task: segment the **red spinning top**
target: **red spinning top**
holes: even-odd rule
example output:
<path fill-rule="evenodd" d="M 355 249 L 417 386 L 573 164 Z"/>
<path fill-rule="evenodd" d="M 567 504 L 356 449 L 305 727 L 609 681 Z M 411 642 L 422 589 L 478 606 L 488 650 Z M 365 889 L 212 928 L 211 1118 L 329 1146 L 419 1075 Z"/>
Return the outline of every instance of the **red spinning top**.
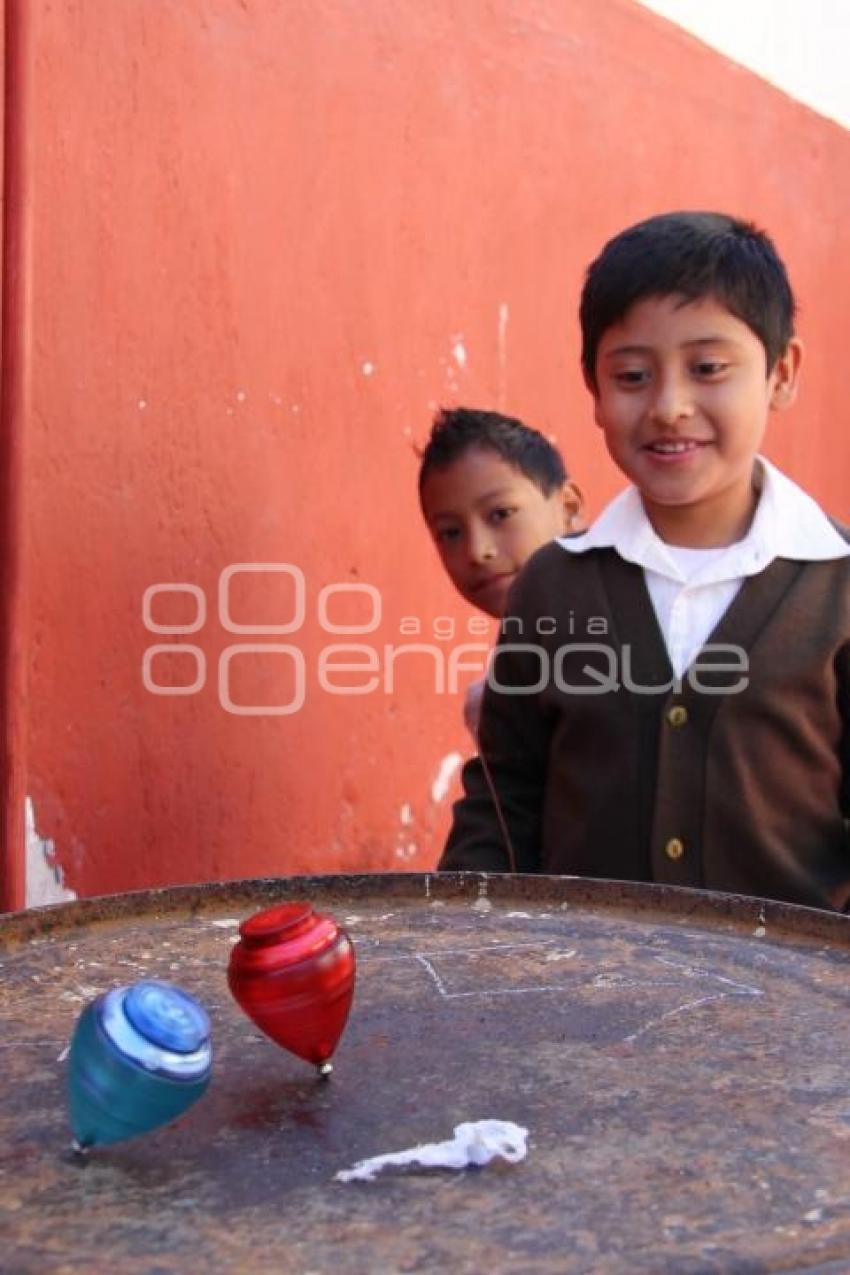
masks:
<path fill-rule="evenodd" d="M 352 1001 L 355 977 L 355 952 L 347 933 L 332 917 L 316 913 L 310 904 L 290 902 L 259 912 L 240 924 L 240 940 L 232 949 L 227 978 L 232 995 L 247 1015 L 276 1043 L 319 1068 L 320 1074 L 327 1075 L 332 1069 L 329 1063 L 346 1023 Z"/>

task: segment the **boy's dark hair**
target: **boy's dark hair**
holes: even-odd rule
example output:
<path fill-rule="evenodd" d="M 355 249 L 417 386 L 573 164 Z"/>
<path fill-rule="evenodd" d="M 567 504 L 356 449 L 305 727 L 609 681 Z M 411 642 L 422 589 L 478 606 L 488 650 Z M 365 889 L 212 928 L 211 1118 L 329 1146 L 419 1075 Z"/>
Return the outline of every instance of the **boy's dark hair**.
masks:
<path fill-rule="evenodd" d="M 580 319 L 582 334 L 582 367 L 587 385 L 597 391 L 595 368 L 599 343 L 606 330 L 621 320 L 634 303 L 648 298 L 681 294 L 690 301 L 712 295 L 757 335 L 765 348 L 768 375 L 794 333 L 795 302 L 783 263 L 769 237 L 751 223 L 715 212 L 677 212 L 658 215 L 630 227 L 608 242 L 588 269 L 580 303 Z"/>
<path fill-rule="evenodd" d="M 558 450 L 540 433 L 517 419 L 496 412 L 458 407 L 439 410 L 434 419 L 429 439 L 422 452 L 418 483 L 420 498 L 426 477 L 433 471 L 447 468 L 470 449 L 478 448 L 492 451 L 520 471 L 548 496 L 564 484 L 568 476 L 564 462 Z"/>

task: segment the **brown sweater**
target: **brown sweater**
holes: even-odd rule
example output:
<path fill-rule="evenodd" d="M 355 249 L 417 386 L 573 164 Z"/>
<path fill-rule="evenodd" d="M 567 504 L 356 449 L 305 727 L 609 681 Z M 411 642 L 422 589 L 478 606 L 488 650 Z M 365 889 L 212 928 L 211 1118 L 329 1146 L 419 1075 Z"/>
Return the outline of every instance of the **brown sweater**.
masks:
<path fill-rule="evenodd" d="M 606 548 L 572 556 L 554 543 L 536 553 L 515 586 L 493 666 L 500 690 L 487 687 L 479 736 L 521 871 L 639 880 L 750 894 L 821 907 L 850 909 L 850 855 L 845 820 L 850 804 L 850 559 L 806 563 L 778 559 L 760 574 L 748 578 L 677 689 L 641 569 Z M 508 871 L 509 857 L 479 758 L 464 767 L 465 796 L 455 806 L 453 827 L 439 866 L 441 870 Z"/>

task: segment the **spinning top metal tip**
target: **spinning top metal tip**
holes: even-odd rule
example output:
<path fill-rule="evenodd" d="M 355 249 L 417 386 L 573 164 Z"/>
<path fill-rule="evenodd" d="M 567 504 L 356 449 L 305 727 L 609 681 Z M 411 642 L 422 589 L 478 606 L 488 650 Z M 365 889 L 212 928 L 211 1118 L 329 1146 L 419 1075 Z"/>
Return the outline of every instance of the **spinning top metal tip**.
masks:
<path fill-rule="evenodd" d="M 328 1080 L 332 1074 L 333 1066 L 331 1062 L 325 1061 L 317 1066 L 318 1077 L 322 1080 Z"/>

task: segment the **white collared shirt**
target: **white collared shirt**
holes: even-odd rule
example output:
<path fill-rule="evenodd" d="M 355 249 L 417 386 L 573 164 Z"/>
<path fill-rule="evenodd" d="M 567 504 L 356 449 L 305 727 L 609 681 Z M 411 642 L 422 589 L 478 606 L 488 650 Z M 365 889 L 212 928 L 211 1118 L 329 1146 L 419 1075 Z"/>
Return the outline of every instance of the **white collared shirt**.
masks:
<path fill-rule="evenodd" d="M 751 526 L 743 539 L 731 545 L 709 549 L 692 549 L 668 545 L 658 537 L 646 515 L 638 489 L 630 486 L 610 503 L 584 535 L 559 538 L 558 543 L 569 553 L 582 553 L 592 548 L 611 547 L 625 560 L 643 568 L 647 586 L 675 675 L 681 678 L 737 594 L 746 577 L 760 573 L 777 557 L 806 561 L 830 560 L 850 556 L 850 548 L 814 500 L 766 459 L 759 457 L 762 481 L 758 505 Z"/>

